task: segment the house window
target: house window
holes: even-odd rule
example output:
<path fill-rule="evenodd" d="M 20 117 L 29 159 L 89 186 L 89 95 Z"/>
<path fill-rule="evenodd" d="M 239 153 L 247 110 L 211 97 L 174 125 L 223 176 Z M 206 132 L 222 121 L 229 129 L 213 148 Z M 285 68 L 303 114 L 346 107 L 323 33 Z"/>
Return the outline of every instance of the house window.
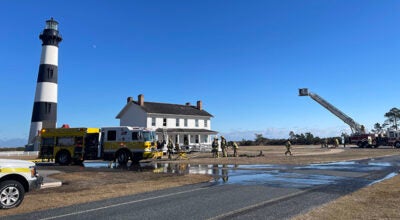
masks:
<path fill-rule="evenodd" d="M 196 135 L 195 138 L 195 143 L 199 143 L 199 135 Z"/>
<path fill-rule="evenodd" d="M 187 127 L 188 127 L 188 119 L 184 119 L 184 126 Z"/>
<path fill-rule="evenodd" d="M 180 126 L 180 122 L 179 118 L 176 118 L 176 127 L 179 127 Z"/>
<path fill-rule="evenodd" d="M 163 126 L 167 126 L 167 118 L 163 118 Z"/>
<path fill-rule="evenodd" d="M 156 119 L 157 118 L 153 117 L 151 119 L 151 124 L 152 126 L 156 126 Z"/>
<path fill-rule="evenodd" d="M 195 127 L 199 127 L 199 120 L 197 119 L 195 119 Z"/>
<path fill-rule="evenodd" d="M 208 143 L 208 135 L 204 135 L 204 143 Z"/>
<path fill-rule="evenodd" d="M 205 119 L 204 122 L 204 127 L 208 127 L 208 120 Z"/>

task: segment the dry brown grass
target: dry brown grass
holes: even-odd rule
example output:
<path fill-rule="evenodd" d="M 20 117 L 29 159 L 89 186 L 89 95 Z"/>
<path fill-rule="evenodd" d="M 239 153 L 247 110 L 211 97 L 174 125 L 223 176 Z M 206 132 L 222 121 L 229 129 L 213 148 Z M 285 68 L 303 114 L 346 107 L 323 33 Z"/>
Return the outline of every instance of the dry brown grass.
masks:
<path fill-rule="evenodd" d="M 359 190 L 351 194 L 342 197 L 334 201 L 318 207 L 307 213 L 293 218 L 293 220 L 314 220 L 320 219 L 329 220 L 344 219 L 342 220 L 353 219 L 400 219 L 400 213 L 399 209 L 400 199 L 400 176 L 395 176 L 395 177 L 365 188 Z"/>

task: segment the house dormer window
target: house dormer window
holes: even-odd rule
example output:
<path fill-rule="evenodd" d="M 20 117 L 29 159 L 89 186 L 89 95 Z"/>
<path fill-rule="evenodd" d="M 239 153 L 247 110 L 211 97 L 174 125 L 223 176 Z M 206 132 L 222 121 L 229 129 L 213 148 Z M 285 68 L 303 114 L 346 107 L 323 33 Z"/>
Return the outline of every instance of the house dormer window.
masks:
<path fill-rule="evenodd" d="M 151 124 L 152 126 L 156 126 L 156 119 L 157 118 L 153 117 L 151 119 Z"/>
<path fill-rule="evenodd" d="M 184 126 L 187 127 L 188 127 L 188 119 L 185 118 L 184 121 Z"/>
<path fill-rule="evenodd" d="M 195 119 L 195 127 L 199 127 L 199 119 Z"/>
<path fill-rule="evenodd" d="M 179 127 L 180 126 L 180 122 L 179 118 L 176 118 L 176 127 Z"/>
<path fill-rule="evenodd" d="M 204 127 L 207 128 L 208 126 L 208 120 L 206 118 L 204 121 Z"/>

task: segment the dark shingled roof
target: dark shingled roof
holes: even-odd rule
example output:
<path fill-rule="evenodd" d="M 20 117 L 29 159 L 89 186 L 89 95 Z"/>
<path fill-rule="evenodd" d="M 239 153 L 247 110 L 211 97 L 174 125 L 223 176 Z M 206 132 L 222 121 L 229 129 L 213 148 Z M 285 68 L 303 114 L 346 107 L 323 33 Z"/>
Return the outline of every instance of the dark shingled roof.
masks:
<path fill-rule="evenodd" d="M 148 113 L 170 114 L 183 115 L 190 115 L 205 116 L 212 117 L 214 116 L 204 110 L 200 110 L 195 107 L 197 106 L 192 106 L 173 104 L 162 103 L 150 102 L 144 102 L 144 106 L 139 106 L 145 111 Z M 139 103 L 135 101 L 131 101 L 133 102 L 138 105 L 139 105 Z"/>

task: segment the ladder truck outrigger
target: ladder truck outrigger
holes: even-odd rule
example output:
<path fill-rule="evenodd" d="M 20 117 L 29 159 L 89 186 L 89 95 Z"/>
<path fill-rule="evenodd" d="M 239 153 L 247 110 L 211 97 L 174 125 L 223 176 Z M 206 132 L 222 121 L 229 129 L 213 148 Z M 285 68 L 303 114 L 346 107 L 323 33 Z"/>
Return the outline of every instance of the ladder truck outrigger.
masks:
<path fill-rule="evenodd" d="M 387 140 L 380 135 L 375 134 L 371 133 L 366 133 L 364 126 L 356 122 L 350 117 L 331 104 L 315 93 L 309 92 L 307 88 L 300 88 L 299 91 L 299 96 L 308 96 L 328 110 L 333 114 L 339 118 L 348 125 L 350 126 L 352 133 L 349 137 L 349 143 L 354 144 L 361 148 L 368 147 L 377 147 L 381 145 L 386 145 Z"/>

